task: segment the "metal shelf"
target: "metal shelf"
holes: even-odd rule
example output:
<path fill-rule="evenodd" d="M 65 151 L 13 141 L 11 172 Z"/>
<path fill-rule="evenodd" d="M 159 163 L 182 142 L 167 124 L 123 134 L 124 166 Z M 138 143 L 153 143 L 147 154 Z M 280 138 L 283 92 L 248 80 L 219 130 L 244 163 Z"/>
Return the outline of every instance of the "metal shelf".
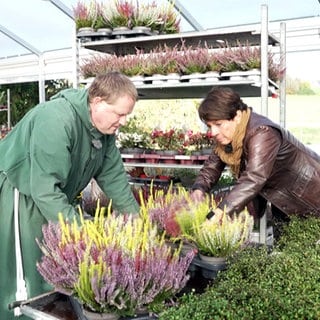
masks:
<path fill-rule="evenodd" d="M 256 97 L 261 95 L 261 80 L 254 80 L 243 78 L 243 80 L 218 80 L 220 81 L 205 79 L 201 79 L 197 82 L 182 82 L 170 83 L 168 80 L 160 84 L 147 83 L 141 84 L 135 84 L 139 95 L 139 99 L 143 100 L 166 99 L 177 99 L 177 97 L 190 99 L 195 98 L 204 98 L 213 86 L 231 86 L 240 96 L 251 97 Z M 277 84 L 269 80 L 269 96 L 278 88 Z M 94 79 L 90 78 L 81 82 L 88 84 Z"/>
<path fill-rule="evenodd" d="M 159 163 L 133 162 L 124 162 L 124 166 L 127 167 L 139 167 L 158 168 L 178 168 L 197 169 L 201 169 L 203 165 L 204 164 L 199 165 L 191 164 L 175 164 Z"/>
<path fill-rule="evenodd" d="M 87 49 L 119 55 L 135 54 L 137 49 L 142 50 L 146 53 L 158 46 L 166 44 L 168 46 L 174 46 L 183 42 L 186 46 L 197 46 L 200 44 L 205 45 L 206 43 L 209 47 L 216 48 L 221 48 L 221 43 L 226 43 L 231 46 L 237 46 L 241 43 L 248 43 L 253 46 L 261 44 L 261 35 L 259 31 L 250 29 L 242 30 L 230 28 L 224 29 L 213 29 L 204 31 L 188 32 L 166 35 L 168 34 L 152 36 L 130 37 L 119 39 L 98 40 L 81 43 L 81 46 Z M 268 34 L 268 45 L 276 45 L 280 42 L 274 35 Z"/>

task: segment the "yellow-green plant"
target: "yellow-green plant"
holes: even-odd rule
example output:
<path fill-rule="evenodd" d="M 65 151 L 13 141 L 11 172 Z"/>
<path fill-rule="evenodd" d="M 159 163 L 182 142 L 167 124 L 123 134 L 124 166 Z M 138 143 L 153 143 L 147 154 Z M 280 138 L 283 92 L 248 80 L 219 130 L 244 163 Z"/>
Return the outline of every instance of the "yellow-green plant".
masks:
<path fill-rule="evenodd" d="M 193 226 L 193 240 L 196 244 L 200 253 L 211 256 L 222 257 L 227 257 L 234 253 L 247 243 L 251 232 L 253 228 L 253 218 L 246 209 L 237 215 L 229 216 L 224 211 L 221 219 L 213 217 L 211 220 L 206 220 L 202 223 L 195 222 Z"/>

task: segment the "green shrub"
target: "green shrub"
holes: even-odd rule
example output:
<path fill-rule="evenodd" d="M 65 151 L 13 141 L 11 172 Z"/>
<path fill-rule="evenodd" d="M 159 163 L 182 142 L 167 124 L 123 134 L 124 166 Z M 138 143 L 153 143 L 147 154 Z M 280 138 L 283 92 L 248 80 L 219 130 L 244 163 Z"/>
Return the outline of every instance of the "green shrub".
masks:
<path fill-rule="evenodd" d="M 320 319 L 320 311 L 320 219 L 312 218 L 305 219 L 293 218 L 288 226 L 285 226 L 283 235 L 270 254 L 265 246 L 246 249 L 233 259 L 228 270 L 218 274 L 217 278 L 213 282 L 201 295 L 192 294 L 184 295 L 179 299 L 177 307 L 168 309 L 161 314 L 160 319 L 167 320 L 188 320 L 195 319 L 199 320 L 230 319 L 234 320 L 241 319 L 265 320 L 274 319 Z"/>

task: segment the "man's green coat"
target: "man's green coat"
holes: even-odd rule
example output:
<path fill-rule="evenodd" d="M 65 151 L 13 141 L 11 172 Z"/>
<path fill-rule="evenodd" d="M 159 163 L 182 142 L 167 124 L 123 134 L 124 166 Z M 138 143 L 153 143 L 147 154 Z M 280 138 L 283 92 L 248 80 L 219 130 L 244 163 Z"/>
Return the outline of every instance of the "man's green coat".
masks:
<path fill-rule="evenodd" d="M 49 289 L 36 269 L 36 262 L 40 260 L 41 253 L 34 239 L 41 238 L 43 224 L 50 220 L 57 221 L 59 211 L 68 219 L 72 219 L 79 214 L 73 204 L 78 195 L 88 184 L 93 177 L 112 202 L 114 208 L 121 212 L 134 213 L 138 212 L 139 208 L 130 188 L 119 150 L 115 147 L 115 135 L 103 135 L 94 128 L 90 120 L 87 90 L 68 89 L 63 91 L 55 96 L 48 102 L 39 105 L 32 109 L 0 143 L 0 301 L 0 319 L 13 319 L 13 312 L 6 312 L 7 304 L 15 300 L 16 282 L 15 249 L 13 214 L 14 202 L 13 194 L 16 187 L 20 193 L 19 202 L 20 236 L 24 272 L 28 290 L 28 297 L 32 297 Z"/>

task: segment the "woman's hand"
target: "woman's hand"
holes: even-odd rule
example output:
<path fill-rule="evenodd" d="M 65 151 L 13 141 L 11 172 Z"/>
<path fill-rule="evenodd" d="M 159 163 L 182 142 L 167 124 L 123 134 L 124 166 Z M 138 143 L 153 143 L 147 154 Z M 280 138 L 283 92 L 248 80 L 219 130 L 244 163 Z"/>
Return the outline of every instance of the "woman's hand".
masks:
<path fill-rule="evenodd" d="M 191 193 L 191 199 L 196 202 L 200 202 L 204 200 L 205 199 L 205 195 L 201 190 L 197 189 L 195 190 Z"/>

